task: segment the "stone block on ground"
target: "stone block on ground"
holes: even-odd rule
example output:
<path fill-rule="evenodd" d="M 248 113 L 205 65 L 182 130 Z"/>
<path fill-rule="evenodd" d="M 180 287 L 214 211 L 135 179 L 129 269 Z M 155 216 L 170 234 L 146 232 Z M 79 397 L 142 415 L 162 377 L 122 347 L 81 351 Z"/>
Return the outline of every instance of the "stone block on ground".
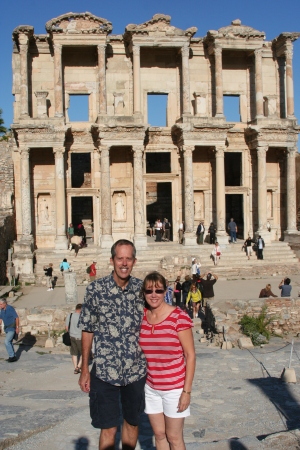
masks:
<path fill-rule="evenodd" d="M 242 337 L 238 339 L 238 345 L 240 349 L 242 349 L 253 348 L 253 344 L 251 340 L 251 338 L 247 337 Z"/>
<path fill-rule="evenodd" d="M 222 344 L 222 350 L 230 350 L 232 349 L 232 345 L 231 341 L 224 341 Z"/>
<path fill-rule="evenodd" d="M 54 348 L 55 345 L 54 340 L 53 338 L 48 338 L 45 343 L 45 348 Z"/>
<path fill-rule="evenodd" d="M 65 296 L 66 302 L 67 304 L 72 303 L 78 303 L 77 279 L 75 272 L 66 271 L 64 272 L 65 292 Z"/>
<path fill-rule="evenodd" d="M 296 374 L 294 369 L 292 368 L 284 368 L 282 373 L 281 376 L 281 380 L 286 383 L 297 383 Z"/>

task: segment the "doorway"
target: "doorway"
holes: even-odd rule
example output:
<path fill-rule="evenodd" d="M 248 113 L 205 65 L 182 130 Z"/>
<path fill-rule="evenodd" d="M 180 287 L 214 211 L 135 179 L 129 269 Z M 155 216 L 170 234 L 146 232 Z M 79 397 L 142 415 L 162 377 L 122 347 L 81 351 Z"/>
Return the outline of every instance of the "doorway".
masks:
<path fill-rule="evenodd" d="M 233 218 L 237 226 L 238 231 L 237 232 L 237 237 L 244 240 L 244 217 L 243 210 L 244 212 L 243 198 L 243 194 L 225 194 L 226 204 L 226 229 L 231 218 Z"/>
<path fill-rule="evenodd" d="M 84 226 L 87 238 L 93 238 L 93 197 L 83 196 L 81 197 L 72 197 L 71 199 L 72 221 L 75 231 L 78 230 L 78 226 L 81 222 Z"/>
<path fill-rule="evenodd" d="M 158 217 L 163 222 L 164 218 L 167 218 L 171 225 L 170 234 L 170 240 L 173 240 L 173 234 L 172 211 L 172 182 L 146 182 L 146 219 L 150 225 L 154 224 Z"/>

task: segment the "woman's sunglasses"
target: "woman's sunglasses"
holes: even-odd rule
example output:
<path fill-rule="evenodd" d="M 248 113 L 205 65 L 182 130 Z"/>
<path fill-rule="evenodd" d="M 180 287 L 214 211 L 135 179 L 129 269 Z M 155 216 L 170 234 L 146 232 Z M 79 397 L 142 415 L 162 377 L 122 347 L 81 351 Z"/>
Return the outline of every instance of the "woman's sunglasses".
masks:
<path fill-rule="evenodd" d="M 153 292 L 157 294 L 163 294 L 165 291 L 162 289 L 154 289 L 156 290 L 145 289 L 144 292 L 145 294 L 149 295 L 153 293 Z"/>

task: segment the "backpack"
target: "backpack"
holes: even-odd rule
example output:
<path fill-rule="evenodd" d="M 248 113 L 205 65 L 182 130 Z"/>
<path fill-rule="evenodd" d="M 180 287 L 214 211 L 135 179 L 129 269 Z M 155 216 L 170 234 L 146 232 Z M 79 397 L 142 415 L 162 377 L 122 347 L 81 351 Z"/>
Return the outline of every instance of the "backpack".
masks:
<path fill-rule="evenodd" d="M 91 265 L 87 267 L 86 272 L 88 274 L 92 273 L 91 272 Z"/>
<path fill-rule="evenodd" d="M 166 222 L 165 224 L 165 228 L 166 230 L 170 228 L 169 223 L 170 222 Z"/>
<path fill-rule="evenodd" d="M 198 266 L 197 267 L 197 275 L 200 275 L 200 270 Z"/>
<path fill-rule="evenodd" d="M 200 235 L 201 231 L 201 225 L 198 225 L 196 233 L 198 235 Z"/>
<path fill-rule="evenodd" d="M 204 287 L 202 283 L 201 282 L 197 282 L 197 288 L 201 293 L 202 297 L 204 292 Z"/>

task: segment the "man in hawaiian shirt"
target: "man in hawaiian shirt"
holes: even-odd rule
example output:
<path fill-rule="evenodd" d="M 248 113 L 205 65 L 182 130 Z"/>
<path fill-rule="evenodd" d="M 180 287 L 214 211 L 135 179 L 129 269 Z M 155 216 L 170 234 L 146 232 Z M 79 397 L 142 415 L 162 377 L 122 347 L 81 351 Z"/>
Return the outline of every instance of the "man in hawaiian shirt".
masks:
<path fill-rule="evenodd" d="M 138 424 L 140 415 L 144 409 L 144 388 L 147 370 L 145 357 L 139 345 L 139 334 L 144 312 L 144 301 L 140 294 L 142 281 L 130 276 L 132 269 L 136 262 L 134 245 L 128 240 L 119 240 L 112 247 L 110 261 L 114 268 L 110 275 L 92 282 L 87 288 L 78 326 L 82 329 L 82 369 L 79 384 L 83 391 L 89 393 L 90 399 L 90 413 L 93 427 L 101 429 L 99 444 L 99 450 L 115 448 L 115 438 L 120 415 L 119 406 L 119 396 L 121 399 L 123 416 L 122 439 L 123 448 L 134 449 L 138 438 Z M 93 339 L 95 344 L 94 363 L 90 374 L 88 366 Z"/>

